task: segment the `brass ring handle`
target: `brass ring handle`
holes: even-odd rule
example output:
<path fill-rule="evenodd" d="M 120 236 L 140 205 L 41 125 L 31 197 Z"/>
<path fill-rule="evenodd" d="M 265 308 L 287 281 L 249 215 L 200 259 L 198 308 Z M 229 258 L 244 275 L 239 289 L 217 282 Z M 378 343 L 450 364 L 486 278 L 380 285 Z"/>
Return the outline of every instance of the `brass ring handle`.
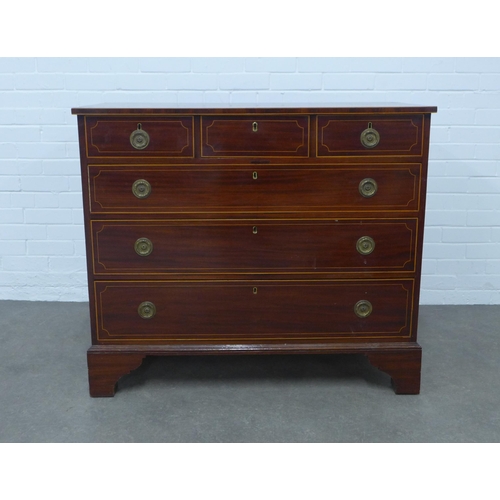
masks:
<path fill-rule="evenodd" d="M 375 247 L 375 244 L 374 239 L 368 236 L 363 236 L 357 240 L 356 247 L 357 251 L 362 255 L 368 255 L 372 253 Z"/>
<path fill-rule="evenodd" d="M 146 131 L 142 129 L 142 124 L 139 123 L 136 130 L 131 133 L 130 138 L 130 142 L 133 147 L 138 150 L 143 150 L 149 145 L 150 139 L 149 135 Z"/>
<path fill-rule="evenodd" d="M 354 311 L 357 316 L 361 318 L 365 318 L 369 316 L 372 312 L 373 308 L 372 309 L 372 305 L 369 301 L 365 300 L 361 300 L 356 303 L 354 307 Z"/>
<path fill-rule="evenodd" d="M 144 257 L 149 255 L 152 253 L 153 249 L 153 245 L 151 241 L 147 238 L 143 237 L 145 238 L 140 238 L 136 240 L 134 247 L 137 254 Z"/>
<path fill-rule="evenodd" d="M 150 319 L 154 317 L 156 313 L 156 308 L 155 306 L 152 302 L 146 301 L 140 304 L 138 308 L 138 313 L 141 318 L 146 319 Z"/>
<path fill-rule="evenodd" d="M 379 144 L 380 140 L 380 134 L 372 127 L 372 123 L 370 121 L 368 124 L 368 128 L 364 130 L 361 134 L 360 138 L 362 145 L 366 148 L 374 148 Z"/>
<path fill-rule="evenodd" d="M 149 182 L 147 180 L 143 179 L 139 179 L 134 182 L 132 188 L 133 195 L 140 199 L 144 199 L 148 197 L 151 193 L 151 186 Z"/>
<path fill-rule="evenodd" d="M 378 186 L 375 180 L 371 178 L 365 178 L 359 183 L 359 187 L 358 188 L 361 195 L 366 198 L 369 198 L 375 195 L 378 189 Z"/>

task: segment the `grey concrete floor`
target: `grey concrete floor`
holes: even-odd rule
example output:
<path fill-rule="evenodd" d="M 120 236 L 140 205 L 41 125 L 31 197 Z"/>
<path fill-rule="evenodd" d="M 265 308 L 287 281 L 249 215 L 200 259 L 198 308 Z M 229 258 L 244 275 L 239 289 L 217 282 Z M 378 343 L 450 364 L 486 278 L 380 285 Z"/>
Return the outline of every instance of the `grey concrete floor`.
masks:
<path fill-rule="evenodd" d="M 0 301 L 0 442 L 158 442 L 162 443 L 223 442 L 322 442 L 327 443 L 392 442 L 500 442 L 500 306 L 424 306 L 420 307 L 419 342 L 423 348 L 422 394 L 415 396 L 394 395 L 389 376 L 372 367 L 362 355 L 328 356 L 254 356 L 146 358 L 142 366 L 119 381 L 115 398 L 92 399 L 88 394 L 86 352 L 90 341 L 87 303 L 67 303 Z"/>

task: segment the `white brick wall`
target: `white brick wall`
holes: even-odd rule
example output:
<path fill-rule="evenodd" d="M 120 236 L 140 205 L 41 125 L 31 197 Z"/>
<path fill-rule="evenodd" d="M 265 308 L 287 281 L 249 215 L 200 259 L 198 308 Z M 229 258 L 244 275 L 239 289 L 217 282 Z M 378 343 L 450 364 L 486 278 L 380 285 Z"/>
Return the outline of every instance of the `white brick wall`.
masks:
<path fill-rule="evenodd" d="M 500 58 L 242 58 L 0 58 L 0 299 L 53 300 L 87 300 L 76 118 L 70 114 L 70 107 L 107 102 L 197 103 L 236 103 L 285 102 L 334 104 L 344 102 L 401 102 L 439 106 L 438 114 L 432 117 L 429 189 L 426 224 L 421 302 L 425 304 L 500 304 Z"/>

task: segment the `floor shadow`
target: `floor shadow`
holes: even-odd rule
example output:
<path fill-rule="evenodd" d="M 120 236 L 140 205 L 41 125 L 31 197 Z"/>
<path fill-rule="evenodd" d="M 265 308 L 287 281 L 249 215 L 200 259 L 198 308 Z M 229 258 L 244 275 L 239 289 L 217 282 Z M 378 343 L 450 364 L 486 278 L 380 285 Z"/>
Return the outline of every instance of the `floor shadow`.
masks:
<path fill-rule="evenodd" d="M 357 354 L 339 354 L 335 355 L 252 355 L 224 356 L 147 356 L 140 367 L 119 380 L 119 389 L 125 389 L 140 386 L 152 380 L 163 381 L 167 384 L 228 382 L 235 381 L 254 383 L 265 381 L 273 382 L 313 380 L 330 381 L 337 384 L 343 381 L 361 380 L 371 385 L 390 387 L 390 377 L 372 366 L 364 355 Z"/>

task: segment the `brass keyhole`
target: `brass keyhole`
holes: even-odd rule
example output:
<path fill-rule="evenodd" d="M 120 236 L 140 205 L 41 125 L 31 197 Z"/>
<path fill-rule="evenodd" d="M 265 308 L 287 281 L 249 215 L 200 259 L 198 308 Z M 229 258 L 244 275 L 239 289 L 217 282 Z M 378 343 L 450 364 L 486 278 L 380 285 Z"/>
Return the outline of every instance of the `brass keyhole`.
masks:
<path fill-rule="evenodd" d="M 253 132 L 257 132 L 258 130 L 258 124 L 257 122 L 253 122 L 252 126 L 252 130 Z"/>
<path fill-rule="evenodd" d="M 258 177 L 258 174 L 255 170 L 252 175 L 252 177 L 255 181 Z"/>
<path fill-rule="evenodd" d="M 257 231 L 257 226 L 253 226 L 253 234 L 257 234 L 258 230 Z"/>
<path fill-rule="evenodd" d="M 257 294 L 258 289 L 256 288 L 258 287 L 253 287 L 253 294 Z"/>

